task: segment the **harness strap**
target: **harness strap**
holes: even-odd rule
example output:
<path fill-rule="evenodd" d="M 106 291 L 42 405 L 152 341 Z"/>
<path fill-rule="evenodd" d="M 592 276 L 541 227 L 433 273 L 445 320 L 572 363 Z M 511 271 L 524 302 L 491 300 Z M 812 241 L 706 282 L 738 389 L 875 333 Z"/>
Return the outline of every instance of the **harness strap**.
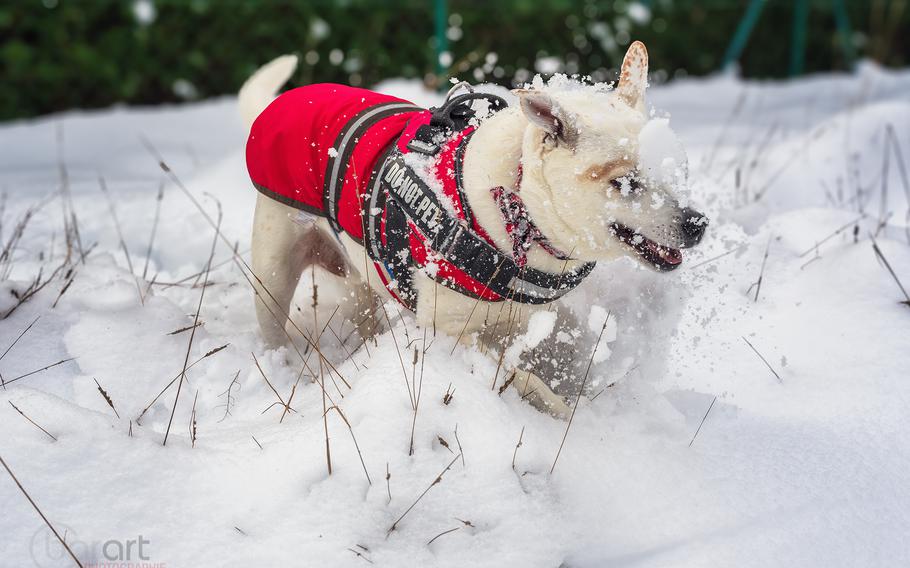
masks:
<path fill-rule="evenodd" d="M 408 103 L 391 102 L 378 104 L 368 107 L 353 117 L 341 130 L 337 136 L 329 155 L 326 170 L 323 192 L 323 210 L 332 228 L 337 234 L 343 231 L 338 219 L 339 213 L 338 204 L 341 196 L 341 192 L 354 149 L 359 138 L 376 122 L 397 114 L 422 110 L 415 105 Z"/>
<path fill-rule="evenodd" d="M 504 299 L 508 298 L 521 303 L 540 304 L 554 301 L 578 285 L 593 269 L 594 263 L 587 263 L 576 269 L 560 274 L 554 274 L 519 265 L 510 257 L 504 254 L 471 230 L 467 225 L 446 214 L 433 190 L 409 167 L 400 153 L 394 151 L 385 162 L 380 180 L 380 190 L 386 192 L 390 198 L 386 208 L 386 238 L 391 230 L 390 221 L 396 222 L 397 209 L 404 213 L 412 226 L 421 234 L 427 247 L 437 252 L 448 262 Z M 442 281 L 444 285 L 452 287 L 450 282 Z"/>

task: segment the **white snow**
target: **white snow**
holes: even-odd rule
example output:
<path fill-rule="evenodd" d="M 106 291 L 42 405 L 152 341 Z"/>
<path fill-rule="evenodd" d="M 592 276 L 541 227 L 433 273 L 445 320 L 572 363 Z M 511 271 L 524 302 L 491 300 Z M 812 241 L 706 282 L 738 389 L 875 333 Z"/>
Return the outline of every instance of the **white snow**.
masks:
<path fill-rule="evenodd" d="M 366 558 L 378 566 L 757 566 L 901 566 L 910 563 L 905 529 L 910 521 L 909 306 L 872 249 L 869 232 L 905 286 L 910 285 L 906 190 L 894 155 L 882 177 L 887 125 L 910 160 L 910 72 L 887 72 L 864 63 L 856 74 L 817 76 L 786 83 L 744 82 L 728 76 L 684 81 L 650 90 L 650 103 L 668 116 L 689 156 L 691 201 L 711 219 L 705 241 L 674 274 L 657 274 L 624 260 L 604 264 L 565 302 L 586 325 L 573 340 L 579 358 L 588 359 L 607 313 L 611 314 L 609 357 L 594 363 L 589 400 L 582 400 L 553 473 L 549 475 L 567 424 L 538 413 L 511 391 L 490 390 L 497 361 L 417 326 L 388 304 L 394 329 L 347 360 L 334 337 L 323 340 L 327 355 L 352 388 L 326 381 L 328 391 L 353 429 L 371 485 L 341 413 L 327 412 L 333 474 L 326 473 L 322 391 L 307 376 L 300 380 L 287 418 L 253 362 L 253 354 L 284 401 L 299 377 L 299 358 L 289 350 L 263 351 L 248 286 L 219 242 L 189 360 L 227 343 L 231 345 L 188 370 L 166 447 L 161 445 L 176 395 L 169 389 L 137 425 L 138 414 L 182 368 L 190 333 L 168 334 L 191 325 L 201 289 L 192 286 L 208 255 L 214 233 L 188 199 L 164 176 L 138 138 L 145 136 L 213 217 L 220 200 L 224 233 L 246 259 L 255 194 L 246 175 L 242 151 L 245 135 L 232 100 L 160 108 L 78 112 L 0 126 L 0 185 L 8 195 L 2 218 L 4 244 L 25 209 L 58 192 L 57 125 L 62 125 L 63 157 L 83 247 L 91 250 L 61 298 L 61 275 L 0 324 L 0 354 L 38 317 L 33 327 L 0 361 L 4 381 L 72 356 L 76 359 L 6 385 L 0 392 L 0 455 L 86 565 L 105 561 L 105 555 L 142 537 L 144 562 L 173 566 L 366 566 Z M 0 472 L 0 530 L 4 565 L 66 566 L 62 550 L 5 471 Z M 53 198 L 34 214 L 14 252 L 10 278 L 0 285 L 0 309 L 7 310 L 42 267 L 48 275 L 63 256 L 61 199 Z M 156 281 L 141 305 L 106 202 L 98 187 L 99 174 L 108 184 L 135 272 L 142 274 L 159 185 L 165 184 L 161 220 L 141 290 Z M 439 98 L 403 80 L 384 83 L 387 91 L 428 105 Z M 423 374 L 413 456 L 408 451 L 413 415 L 408 390 Z M 313 327 L 309 275 L 296 300 L 303 324 Z M 389 534 L 388 530 L 450 463 L 451 467 Z M 6 403 L 10 401 L 58 439 L 51 440 Z M 320 326 L 332 314 L 320 287 Z M 189 428 L 195 398 L 197 440 L 192 448 Z M 119 419 L 97 390 L 96 378 L 114 402 Z M 767 248 L 768 254 L 757 302 L 755 286 Z M 428 351 L 412 368 L 426 330 Z M 744 340 L 752 344 L 781 377 L 777 379 Z M 341 338 L 351 330 L 332 322 Z M 535 319 L 535 331 L 554 327 Z"/>

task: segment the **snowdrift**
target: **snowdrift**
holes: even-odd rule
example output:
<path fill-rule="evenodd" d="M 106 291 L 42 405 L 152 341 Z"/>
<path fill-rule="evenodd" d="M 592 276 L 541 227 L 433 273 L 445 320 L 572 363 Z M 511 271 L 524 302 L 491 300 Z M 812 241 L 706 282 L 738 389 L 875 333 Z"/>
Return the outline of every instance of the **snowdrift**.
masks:
<path fill-rule="evenodd" d="M 389 304 L 392 329 L 365 347 L 324 336 L 326 353 L 346 382 L 325 380 L 337 409 L 324 413 L 320 387 L 300 375 L 297 354 L 261 348 L 249 288 L 222 242 L 216 249 L 197 329 L 191 330 L 214 232 L 190 201 L 161 171 L 139 138 L 147 139 L 212 216 L 221 202 L 224 231 L 246 257 L 254 198 L 242 161 L 244 133 L 232 99 L 182 107 L 68 114 L 0 127 L 0 182 L 7 196 L 2 216 L 4 245 L 23 214 L 40 202 L 3 269 L 0 310 L 7 312 L 40 269 L 47 276 L 65 255 L 60 184 L 65 182 L 87 255 L 0 322 L 0 349 L 6 350 L 29 324 L 35 323 L 2 358 L 1 456 L 85 565 L 110 561 L 117 544 L 143 539 L 142 555 L 117 560 L 175 566 L 535 566 L 898 566 L 910 562 L 905 532 L 910 516 L 908 416 L 910 306 L 873 248 L 871 237 L 905 286 L 910 284 L 910 241 L 906 232 L 909 188 L 900 164 L 910 162 L 910 73 L 889 73 L 867 65 L 851 76 L 821 76 L 788 83 L 751 83 L 724 76 L 652 89 L 650 103 L 679 133 L 689 154 L 692 197 L 713 219 L 704 243 L 676 274 L 655 274 L 625 260 L 601 265 L 566 304 L 592 324 L 577 337 L 578 352 L 589 355 L 607 312 L 616 324 L 592 373 L 592 395 L 581 403 L 554 467 L 567 424 L 539 414 L 509 390 L 490 389 L 498 370 L 488 357 L 421 328 Z M 69 558 L 11 480 L 1 475 L 3 557 L 9 565 L 65 566 Z M 436 96 L 397 80 L 378 88 L 428 105 Z M 309 277 L 297 295 L 302 325 L 312 325 Z M 189 358 L 191 364 L 175 405 L 176 384 L 149 405 Z M 416 422 L 407 389 L 422 377 Z M 98 178 L 104 178 L 121 229 L 121 239 Z M 149 247 L 159 188 L 164 188 L 153 246 Z M 414 366 L 411 357 L 427 332 L 429 348 Z M 325 428 L 331 449 L 332 474 L 327 473 Z M 342 340 L 352 328 L 331 322 Z M 317 321 L 328 322 L 332 310 L 323 305 Z M 26 377 L 21 376 L 61 360 L 68 361 Z"/>

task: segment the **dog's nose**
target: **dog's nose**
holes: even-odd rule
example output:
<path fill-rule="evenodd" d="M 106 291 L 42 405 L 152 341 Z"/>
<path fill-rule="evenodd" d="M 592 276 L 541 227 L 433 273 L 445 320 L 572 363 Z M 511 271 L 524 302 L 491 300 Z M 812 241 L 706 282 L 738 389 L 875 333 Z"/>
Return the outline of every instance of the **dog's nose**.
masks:
<path fill-rule="evenodd" d="M 698 244 L 701 240 L 708 224 L 708 219 L 701 213 L 691 208 L 686 207 L 681 212 L 681 229 L 685 247 L 692 247 Z"/>

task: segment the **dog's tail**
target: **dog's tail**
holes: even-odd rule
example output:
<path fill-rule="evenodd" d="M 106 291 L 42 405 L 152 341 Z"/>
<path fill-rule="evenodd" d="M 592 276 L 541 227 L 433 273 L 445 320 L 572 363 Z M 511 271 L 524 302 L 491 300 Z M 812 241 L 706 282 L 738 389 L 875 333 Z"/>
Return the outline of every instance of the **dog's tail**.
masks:
<path fill-rule="evenodd" d="M 271 103 L 278 91 L 291 76 L 297 67 L 298 59 L 297 55 L 283 55 L 273 60 L 260 68 L 244 83 L 239 92 L 238 99 L 240 112 L 247 126 L 249 128 L 261 112 Z"/>

